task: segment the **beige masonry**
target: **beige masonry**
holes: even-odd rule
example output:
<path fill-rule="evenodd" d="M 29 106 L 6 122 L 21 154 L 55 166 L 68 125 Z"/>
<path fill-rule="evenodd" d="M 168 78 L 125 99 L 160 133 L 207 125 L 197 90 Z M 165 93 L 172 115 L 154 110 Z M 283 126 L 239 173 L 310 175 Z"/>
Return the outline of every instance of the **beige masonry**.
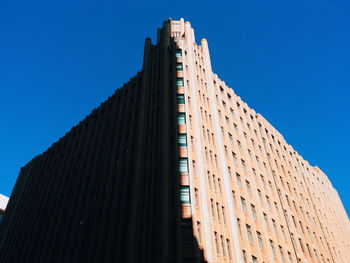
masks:
<path fill-rule="evenodd" d="M 169 19 L 172 36 L 182 52 L 183 74 L 187 127 L 188 149 L 188 160 L 190 174 L 191 214 L 193 225 L 193 231 L 205 256 L 206 262 L 288 262 L 295 263 L 304 262 L 347 263 L 350 257 L 350 226 L 348 217 L 336 192 L 326 175 L 318 168 L 310 165 L 286 142 L 281 134 L 259 114 L 252 109 L 212 71 L 207 40 L 203 39 L 200 46 L 196 44 L 193 31 L 190 24 L 182 19 L 175 21 Z"/>

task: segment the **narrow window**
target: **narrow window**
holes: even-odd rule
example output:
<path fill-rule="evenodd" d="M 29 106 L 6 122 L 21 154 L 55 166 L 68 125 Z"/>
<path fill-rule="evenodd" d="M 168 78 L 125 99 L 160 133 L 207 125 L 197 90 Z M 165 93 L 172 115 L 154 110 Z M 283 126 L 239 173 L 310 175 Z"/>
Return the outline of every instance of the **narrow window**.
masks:
<path fill-rule="evenodd" d="M 256 210 L 255 206 L 251 204 L 252 215 L 253 215 L 254 220 L 258 219 L 257 218 Z"/>
<path fill-rule="evenodd" d="M 284 254 L 281 246 L 279 246 L 279 250 L 281 258 L 283 263 L 285 262 Z"/>
<path fill-rule="evenodd" d="M 219 245 L 217 232 L 214 232 L 215 241 L 217 254 L 219 254 Z"/>
<path fill-rule="evenodd" d="M 185 99 L 183 94 L 178 94 L 177 97 L 177 103 L 180 104 L 185 104 Z"/>
<path fill-rule="evenodd" d="M 257 234 L 258 244 L 260 249 L 264 249 L 262 237 L 260 232 L 257 232 Z"/>
<path fill-rule="evenodd" d="M 186 204 L 190 203 L 190 191 L 188 186 L 181 186 L 180 189 L 180 197 L 181 203 Z"/>
<path fill-rule="evenodd" d="M 231 250 L 230 240 L 228 239 L 226 239 L 227 251 L 229 260 L 231 260 L 232 259 Z"/>
<path fill-rule="evenodd" d="M 177 119 L 178 121 L 177 123 L 180 125 L 185 125 L 186 123 L 185 113 L 178 113 Z"/>
<path fill-rule="evenodd" d="M 253 243 L 253 239 L 250 225 L 246 224 L 246 227 L 248 239 L 250 243 Z"/>
<path fill-rule="evenodd" d="M 186 147 L 187 145 L 187 135 L 185 134 L 178 134 L 178 145 L 181 147 Z"/>
<path fill-rule="evenodd" d="M 276 256 L 274 245 L 272 240 L 270 240 L 270 244 L 273 257 L 275 258 Z"/>
<path fill-rule="evenodd" d="M 197 228 L 198 242 L 201 243 L 201 224 L 198 220 L 197 222 Z"/>
<path fill-rule="evenodd" d="M 180 158 L 179 161 L 179 172 L 182 173 L 188 173 L 188 159 L 186 158 Z"/>
<path fill-rule="evenodd" d="M 242 232 L 240 220 L 241 219 L 237 218 L 237 224 L 240 236 L 241 234 L 242 236 Z"/>
<path fill-rule="evenodd" d="M 180 49 L 176 49 L 175 54 L 176 57 L 181 57 L 182 55 L 182 50 Z"/>
<path fill-rule="evenodd" d="M 247 190 L 250 196 L 252 194 L 250 185 L 249 181 L 246 181 Z"/>
<path fill-rule="evenodd" d="M 241 196 L 241 201 L 242 209 L 245 214 L 247 213 L 247 209 L 245 199 L 242 197 Z"/>
<path fill-rule="evenodd" d="M 176 84 L 179 88 L 180 87 L 184 86 L 184 83 L 183 78 L 176 78 Z"/>
<path fill-rule="evenodd" d="M 224 240 L 222 235 L 220 235 L 221 242 L 222 254 L 224 258 L 225 256 L 225 251 Z"/>
<path fill-rule="evenodd" d="M 183 69 L 183 64 L 181 63 L 176 63 L 176 70 L 178 71 L 182 71 Z"/>
<path fill-rule="evenodd" d="M 237 173 L 236 172 L 237 183 L 239 187 L 242 187 L 241 176 Z"/>

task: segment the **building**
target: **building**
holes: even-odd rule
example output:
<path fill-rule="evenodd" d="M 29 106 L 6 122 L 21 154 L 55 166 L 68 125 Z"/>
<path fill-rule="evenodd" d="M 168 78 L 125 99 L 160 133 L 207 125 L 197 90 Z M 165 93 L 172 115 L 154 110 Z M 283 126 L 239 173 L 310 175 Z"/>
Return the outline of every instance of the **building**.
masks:
<path fill-rule="evenodd" d="M 4 215 L 5 211 L 9 198 L 1 194 L 0 195 L 0 218 Z"/>
<path fill-rule="evenodd" d="M 22 168 L 11 197 L 0 231 L 0 262 L 216 262 L 239 263 L 306 262 L 345 263 L 350 257 L 350 223 L 338 194 L 325 174 L 305 161 L 270 123 L 252 109 L 212 71 L 207 40 L 202 39 L 200 45 L 196 44 L 193 30 L 189 22 L 168 20 L 158 32 L 157 44 L 146 38 L 143 69 L 57 142 Z"/>

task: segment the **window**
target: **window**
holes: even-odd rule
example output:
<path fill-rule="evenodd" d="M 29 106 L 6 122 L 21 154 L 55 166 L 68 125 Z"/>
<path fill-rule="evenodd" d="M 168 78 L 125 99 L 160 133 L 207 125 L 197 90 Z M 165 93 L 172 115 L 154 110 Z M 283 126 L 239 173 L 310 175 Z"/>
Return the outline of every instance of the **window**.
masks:
<path fill-rule="evenodd" d="M 236 172 L 237 183 L 239 187 L 242 187 L 241 176 L 237 173 Z"/>
<path fill-rule="evenodd" d="M 183 94 L 178 94 L 177 97 L 177 103 L 180 104 L 185 104 L 185 99 Z"/>
<path fill-rule="evenodd" d="M 271 182 L 269 181 L 268 181 L 271 192 L 273 193 L 273 187 Z"/>
<path fill-rule="evenodd" d="M 188 173 L 188 159 L 186 158 L 180 158 L 179 161 L 179 172 L 182 173 Z"/>
<path fill-rule="evenodd" d="M 229 138 L 231 143 L 233 143 L 233 138 L 232 134 L 228 133 Z"/>
<path fill-rule="evenodd" d="M 304 234 L 304 229 L 303 228 L 301 220 L 300 222 L 299 220 L 299 224 L 302 231 Z"/>
<path fill-rule="evenodd" d="M 244 160 L 242 159 L 241 158 L 242 167 L 245 172 L 246 170 L 246 165 Z"/>
<path fill-rule="evenodd" d="M 244 250 L 242 250 L 244 263 L 247 263 L 246 255 L 246 251 Z"/>
<path fill-rule="evenodd" d="M 220 208 L 219 203 L 216 203 L 217 213 L 218 221 L 221 222 L 220 213 Z"/>
<path fill-rule="evenodd" d="M 270 201 L 269 196 L 266 195 L 266 200 L 270 209 L 271 209 L 271 205 Z"/>
<path fill-rule="evenodd" d="M 267 216 L 264 212 L 263 214 L 265 223 L 266 229 L 269 229 L 269 225 Z"/>
<path fill-rule="evenodd" d="M 261 190 L 257 189 L 260 202 L 262 205 L 263 202 Z"/>
<path fill-rule="evenodd" d="M 186 204 L 190 203 L 190 193 L 189 186 L 181 186 L 180 189 L 180 197 L 181 203 Z"/>
<path fill-rule="evenodd" d="M 257 234 L 258 244 L 260 249 L 264 249 L 262 237 L 260 232 L 257 232 Z"/>
<path fill-rule="evenodd" d="M 282 234 L 285 240 L 287 239 L 286 236 L 284 229 L 285 228 L 281 225 L 280 224 Z"/>
<path fill-rule="evenodd" d="M 253 239 L 250 225 L 246 224 L 246 227 L 248 239 L 250 243 L 253 243 Z"/>
<path fill-rule="evenodd" d="M 279 216 L 280 214 L 278 207 L 278 204 L 275 202 L 274 201 L 275 208 L 278 214 Z"/>
<path fill-rule="evenodd" d="M 222 206 L 222 215 L 224 223 L 225 225 L 226 223 L 226 217 L 225 208 L 226 207 Z"/>
<path fill-rule="evenodd" d="M 197 232 L 198 238 L 197 236 L 198 239 L 199 244 L 201 241 L 201 224 L 198 220 L 197 222 Z"/>
<path fill-rule="evenodd" d="M 212 175 L 213 179 L 214 191 L 217 192 L 217 189 L 216 178 L 214 174 Z"/>
<path fill-rule="evenodd" d="M 240 220 L 241 219 L 237 218 L 237 224 L 240 236 L 241 234 L 242 236 L 242 231 L 241 227 Z"/>
<path fill-rule="evenodd" d="M 211 203 L 212 217 L 215 218 L 214 204 L 214 203 L 213 199 L 210 199 Z"/>
<path fill-rule="evenodd" d="M 176 84 L 179 88 L 180 87 L 184 86 L 184 83 L 183 78 L 176 78 Z"/>
<path fill-rule="evenodd" d="M 176 70 L 181 71 L 183 70 L 183 66 L 182 63 L 176 63 Z"/>
<path fill-rule="evenodd" d="M 295 227 L 296 229 L 297 227 L 296 221 L 294 216 L 293 215 L 291 216 Z"/>
<path fill-rule="evenodd" d="M 181 147 L 186 147 L 187 145 L 187 135 L 185 134 L 178 134 L 178 145 Z"/>
<path fill-rule="evenodd" d="M 233 164 L 236 165 L 237 161 L 236 153 L 232 152 Z"/>
<path fill-rule="evenodd" d="M 283 247 L 279 246 L 279 250 L 282 261 L 283 262 L 285 262 L 285 260 L 282 248 Z"/>
<path fill-rule="evenodd" d="M 278 230 L 277 229 L 276 222 L 273 218 L 272 221 L 274 229 L 276 236 L 278 235 Z"/>
<path fill-rule="evenodd" d="M 228 256 L 229 260 L 231 260 L 232 259 L 231 250 L 230 240 L 228 239 L 226 239 L 226 243 Z"/>
<path fill-rule="evenodd" d="M 176 49 L 175 54 L 176 57 L 181 57 L 182 55 L 182 50 L 180 49 Z"/>
<path fill-rule="evenodd" d="M 252 263 L 257 263 L 257 257 L 253 256 L 252 257 Z"/>
<path fill-rule="evenodd" d="M 247 209 L 245 200 L 242 196 L 241 198 L 241 203 L 243 211 L 246 215 L 247 212 Z"/>
<path fill-rule="evenodd" d="M 273 257 L 275 258 L 276 256 L 274 245 L 273 241 L 271 239 L 270 241 L 270 245 Z"/>
<path fill-rule="evenodd" d="M 219 244 L 217 232 L 214 232 L 215 241 L 217 254 L 219 254 Z"/>
<path fill-rule="evenodd" d="M 299 238 L 299 243 L 303 253 L 305 253 L 304 248 L 302 242 L 302 241 L 299 237 L 298 240 Z"/>
<path fill-rule="evenodd" d="M 180 125 L 185 125 L 186 123 L 185 113 L 178 113 L 177 119 L 178 121 L 176 122 Z"/>
<path fill-rule="evenodd" d="M 199 203 L 198 193 L 198 189 L 196 187 L 194 190 L 194 196 L 195 206 L 198 207 Z"/>
<path fill-rule="evenodd" d="M 249 181 L 246 181 L 247 190 L 250 196 L 252 194 L 250 185 Z"/>
<path fill-rule="evenodd" d="M 256 210 L 255 206 L 251 204 L 252 215 L 253 215 L 254 220 L 258 219 L 257 218 Z"/>
<path fill-rule="evenodd" d="M 236 202 L 236 198 L 235 193 L 236 192 L 232 191 L 232 196 L 233 202 L 235 205 Z"/>
<path fill-rule="evenodd" d="M 240 151 L 242 151 L 241 143 L 238 139 L 237 141 L 237 144 Z"/>
<path fill-rule="evenodd" d="M 225 257 L 225 251 L 224 240 L 222 235 L 220 235 L 221 244 L 222 252 L 223 257 Z"/>
<path fill-rule="evenodd" d="M 218 180 L 218 185 L 219 193 L 222 194 L 221 182 L 220 178 L 216 179 Z"/>

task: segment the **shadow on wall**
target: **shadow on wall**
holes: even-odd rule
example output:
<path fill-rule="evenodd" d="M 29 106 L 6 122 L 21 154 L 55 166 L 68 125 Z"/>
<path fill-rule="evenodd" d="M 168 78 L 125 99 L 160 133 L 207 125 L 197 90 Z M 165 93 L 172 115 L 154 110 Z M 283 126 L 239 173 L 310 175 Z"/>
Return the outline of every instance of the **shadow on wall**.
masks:
<path fill-rule="evenodd" d="M 197 239 L 194 235 L 194 229 L 192 226 L 192 220 L 191 218 L 189 219 L 182 219 L 182 252 L 181 250 L 182 258 L 182 263 L 208 263 L 205 259 L 204 252 L 202 248 L 200 248 L 199 243 Z"/>

